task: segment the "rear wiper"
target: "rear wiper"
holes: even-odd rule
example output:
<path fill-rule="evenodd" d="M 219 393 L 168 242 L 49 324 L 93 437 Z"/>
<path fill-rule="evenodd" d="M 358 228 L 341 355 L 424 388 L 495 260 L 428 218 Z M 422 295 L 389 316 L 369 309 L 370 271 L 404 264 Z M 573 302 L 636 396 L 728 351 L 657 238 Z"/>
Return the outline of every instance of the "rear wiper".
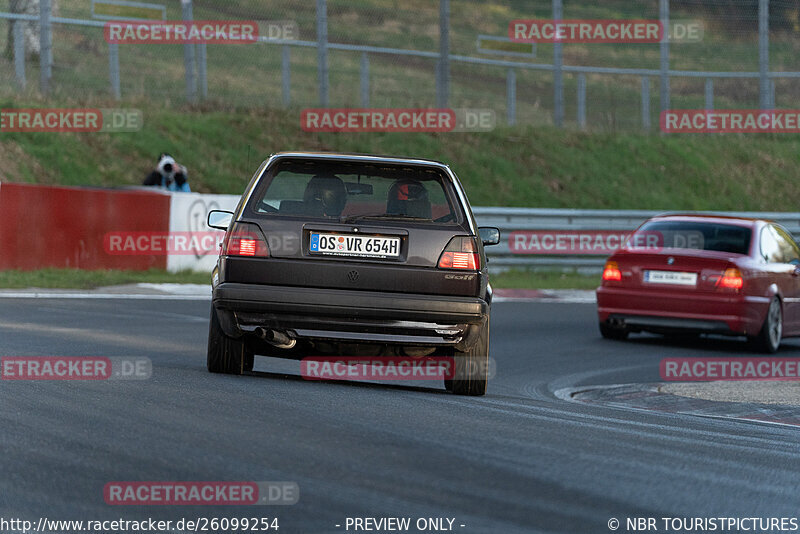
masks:
<path fill-rule="evenodd" d="M 359 220 L 368 219 L 405 220 L 432 221 L 431 218 L 420 217 L 400 214 L 389 214 L 384 213 L 380 214 L 370 214 L 350 216 L 339 220 L 343 223 L 351 223 Z"/>

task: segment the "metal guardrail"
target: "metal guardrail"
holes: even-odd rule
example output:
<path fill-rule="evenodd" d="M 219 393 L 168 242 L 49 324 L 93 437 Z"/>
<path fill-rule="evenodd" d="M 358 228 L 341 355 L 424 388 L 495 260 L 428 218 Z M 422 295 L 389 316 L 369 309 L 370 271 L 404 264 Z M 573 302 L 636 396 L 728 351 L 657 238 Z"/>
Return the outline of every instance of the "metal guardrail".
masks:
<path fill-rule="evenodd" d="M 486 248 L 493 270 L 506 270 L 510 268 L 540 270 L 577 270 L 583 272 L 600 272 L 606 256 L 549 255 L 515 254 L 509 250 L 509 233 L 515 230 L 634 230 L 647 219 L 658 214 L 671 213 L 678 213 L 653 210 L 595 210 L 475 207 L 473 210 L 479 226 L 495 226 L 501 229 L 501 243 L 495 246 Z M 708 213 L 766 219 L 774 221 L 784 226 L 800 242 L 800 213 L 770 212 L 703 212 L 681 211 L 680 213 Z"/>

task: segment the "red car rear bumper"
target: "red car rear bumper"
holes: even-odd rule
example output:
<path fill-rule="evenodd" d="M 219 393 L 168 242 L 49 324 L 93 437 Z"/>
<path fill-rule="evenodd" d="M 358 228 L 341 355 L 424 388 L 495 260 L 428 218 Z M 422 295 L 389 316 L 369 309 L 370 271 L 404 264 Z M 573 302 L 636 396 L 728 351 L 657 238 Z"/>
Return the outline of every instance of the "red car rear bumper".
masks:
<path fill-rule="evenodd" d="M 741 335 L 756 335 L 761 328 L 769 306 L 770 298 L 733 294 L 725 294 L 652 291 L 611 287 L 598 287 L 597 292 L 598 314 L 599 322 L 619 321 L 634 329 L 647 330 L 681 329 L 716 332 Z"/>

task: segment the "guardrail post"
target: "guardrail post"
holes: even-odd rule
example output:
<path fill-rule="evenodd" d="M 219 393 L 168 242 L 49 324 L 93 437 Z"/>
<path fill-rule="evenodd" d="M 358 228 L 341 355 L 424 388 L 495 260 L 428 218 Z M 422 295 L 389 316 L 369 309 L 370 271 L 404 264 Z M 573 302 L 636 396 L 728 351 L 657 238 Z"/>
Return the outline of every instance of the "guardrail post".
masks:
<path fill-rule="evenodd" d="M 196 100 L 196 82 L 194 69 L 195 63 L 194 44 L 188 43 L 184 45 L 184 53 L 185 75 L 187 101 L 194 103 Z M 192 7 L 192 0 L 181 0 L 182 8 L 182 20 L 189 23 L 193 20 Z"/>
<path fill-rule="evenodd" d="M 317 23 L 317 44 L 319 97 L 320 106 L 325 107 L 329 106 L 329 79 L 327 45 L 327 5 L 326 0 L 317 0 L 317 7 L 316 11 Z"/>
<path fill-rule="evenodd" d="M 199 83 L 200 98 L 203 100 L 207 99 L 208 95 L 207 70 L 207 43 L 197 43 L 197 63 Z"/>
<path fill-rule="evenodd" d="M 645 130 L 650 130 L 651 126 L 650 118 L 650 80 L 648 76 L 643 76 L 641 79 L 641 112 L 642 128 Z"/>
<path fill-rule="evenodd" d="M 580 129 L 585 129 L 586 125 L 586 77 L 584 73 L 579 73 L 577 77 L 577 121 Z"/>
<path fill-rule="evenodd" d="M 369 79 L 369 59 L 366 53 L 364 51 L 361 56 L 360 67 L 360 94 L 361 106 L 365 108 L 369 107 L 370 96 Z"/>
<path fill-rule="evenodd" d="M 660 44 L 660 111 L 663 112 L 669 109 L 670 105 L 670 91 L 669 68 L 669 40 L 668 36 L 669 24 L 669 0 L 659 0 L 659 16 L 663 31 L 663 37 Z"/>
<path fill-rule="evenodd" d="M 116 101 L 121 99 L 119 61 L 119 45 L 116 43 L 109 43 L 109 71 L 112 95 Z"/>
<path fill-rule="evenodd" d="M 707 78 L 705 81 L 705 110 L 713 110 L 714 106 L 713 99 L 714 99 L 713 92 L 713 79 Z"/>
<path fill-rule="evenodd" d="M 564 111 L 563 88 L 563 70 L 562 43 L 556 41 L 553 46 L 554 54 L 553 64 L 554 66 L 553 74 L 554 88 L 554 124 L 558 127 L 563 127 Z M 563 16 L 562 4 L 562 0 L 552 0 L 552 17 L 554 21 L 561 20 Z"/>
<path fill-rule="evenodd" d="M 291 103 L 291 96 L 290 89 L 291 85 L 290 78 L 291 74 L 290 67 L 290 49 L 288 45 L 282 45 L 282 64 L 281 68 L 282 72 L 282 98 L 284 107 L 289 107 Z"/>
<path fill-rule="evenodd" d="M 22 21 L 18 20 L 12 21 L 13 45 L 14 55 L 15 73 L 17 84 L 20 90 L 24 89 L 26 86 L 25 58 L 24 26 Z"/>
<path fill-rule="evenodd" d="M 760 109 L 769 109 L 770 103 L 769 55 L 769 22 L 768 17 L 769 11 L 768 4 L 768 0 L 759 0 L 758 28 L 759 34 L 759 67 Z"/>
<path fill-rule="evenodd" d="M 512 126 L 516 124 L 516 75 L 514 69 L 508 69 L 507 74 L 507 119 L 508 125 Z"/>
<path fill-rule="evenodd" d="M 450 75 L 449 60 L 450 51 L 449 44 L 449 19 L 450 15 L 449 4 L 449 0 L 440 0 L 440 12 L 439 16 L 440 36 L 440 55 L 438 63 L 436 93 L 436 103 L 438 108 L 447 108 L 448 104 Z"/>
<path fill-rule="evenodd" d="M 39 0 L 40 16 L 39 22 L 40 26 L 40 89 L 43 94 L 47 95 L 49 91 L 49 87 L 52 76 L 52 36 L 51 13 L 51 0 Z"/>

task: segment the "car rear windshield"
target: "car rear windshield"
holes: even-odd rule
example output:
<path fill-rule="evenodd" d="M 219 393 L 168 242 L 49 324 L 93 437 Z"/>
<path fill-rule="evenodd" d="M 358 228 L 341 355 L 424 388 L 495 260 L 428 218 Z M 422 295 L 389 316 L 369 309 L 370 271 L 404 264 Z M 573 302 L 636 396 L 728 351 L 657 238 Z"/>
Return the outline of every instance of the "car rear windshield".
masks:
<path fill-rule="evenodd" d="M 647 243 L 648 238 L 659 247 L 675 249 L 685 249 L 719 251 L 745 255 L 749 252 L 752 230 L 748 227 L 721 223 L 682 221 L 653 221 L 644 224 L 629 240 L 629 244 L 633 243 L 639 246 Z"/>
<path fill-rule="evenodd" d="M 253 209 L 256 213 L 351 221 L 362 219 L 415 220 L 433 223 L 446 223 L 459 222 L 458 210 L 454 209 L 454 193 L 450 180 L 440 169 L 412 166 L 367 164 L 346 162 L 322 162 L 289 161 L 280 163 L 264 178 L 256 193 Z"/>

